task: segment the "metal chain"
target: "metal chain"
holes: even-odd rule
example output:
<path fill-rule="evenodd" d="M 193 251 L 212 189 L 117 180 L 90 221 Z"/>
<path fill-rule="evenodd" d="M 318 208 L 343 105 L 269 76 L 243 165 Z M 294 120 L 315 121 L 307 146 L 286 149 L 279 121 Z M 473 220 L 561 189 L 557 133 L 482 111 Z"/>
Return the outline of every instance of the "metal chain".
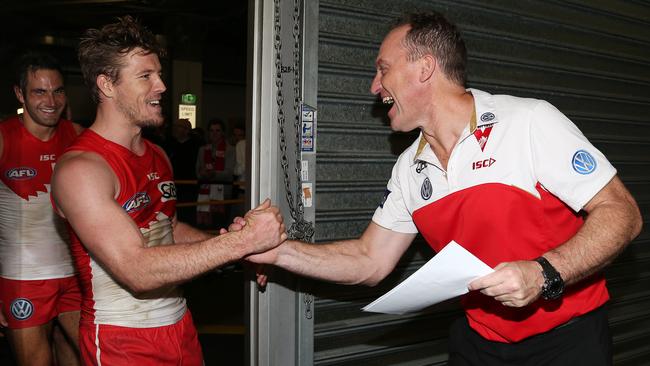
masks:
<path fill-rule="evenodd" d="M 289 173 L 289 163 L 285 128 L 284 99 L 282 91 L 283 84 L 282 75 L 282 59 L 281 55 L 282 47 L 280 13 L 280 0 L 274 0 L 274 18 L 275 40 L 274 44 L 276 55 L 275 61 L 276 71 L 276 86 L 277 90 L 276 99 L 278 110 L 278 120 L 280 140 L 281 166 L 284 174 L 285 192 L 288 205 L 293 222 L 287 231 L 290 239 L 296 239 L 310 242 L 314 234 L 313 224 L 304 220 L 304 206 L 302 200 L 302 189 L 300 181 L 301 174 L 300 139 L 301 124 L 300 77 L 300 0 L 294 0 L 293 29 L 294 47 L 293 54 L 294 100 L 294 112 L 295 116 L 294 123 L 296 144 L 295 148 L 296 160 L 295 171 L 297 182 L 295 189 L 295 198 L 291 187 Z"/>

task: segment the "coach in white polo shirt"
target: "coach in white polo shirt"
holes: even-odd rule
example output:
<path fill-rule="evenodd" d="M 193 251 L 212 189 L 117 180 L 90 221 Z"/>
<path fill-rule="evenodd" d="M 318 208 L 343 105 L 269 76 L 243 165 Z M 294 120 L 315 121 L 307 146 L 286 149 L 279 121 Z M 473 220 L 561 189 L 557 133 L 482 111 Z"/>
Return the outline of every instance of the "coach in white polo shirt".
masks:
<path fill-rule="evenodd" d="M 390 272 L 419 231 L 436 252 L 453 239 L 496 270 L 472 282 L 462 301 L 466 316 L 452 324 L 449 342 L 449 365 L 612 365 L 611 342 L 604 305 L 609 297 L 601 269 L 613 260 L 640 231 L 642 223 L 638 207 L 609 162 L 560 111 L 545 101 L 497 95 L 465 87 L 466 48 L 456 28 L 436 12 L 407 15 L 394 26 L 382 43 L 376 63 L 377 71 L 370 90 L 391 107 L 388 113 L 393 131 L 421 130 L 419 138 L 397 159 L 385 196 L 361 238 L 316 246 L 289 240 L 271 251 L 249 257 L 250 261 L 273 264 L 306 276 L 342 283 L 375 285 Z"/>

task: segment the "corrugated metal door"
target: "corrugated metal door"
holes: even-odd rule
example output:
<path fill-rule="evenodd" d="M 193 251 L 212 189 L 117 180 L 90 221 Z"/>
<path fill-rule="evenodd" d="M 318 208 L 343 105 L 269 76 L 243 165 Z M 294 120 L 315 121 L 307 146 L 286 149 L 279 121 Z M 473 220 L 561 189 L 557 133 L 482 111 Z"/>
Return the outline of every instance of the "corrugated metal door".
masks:
<path fill-rule="evenodd" d="M 500 0 L 496 1 L 446 1 L 320 0 L 319 10 L 318 99 L 319 116 L 316 191 L 316 240 L 320 242 L 356 237 L 364 230 L 381 198 L 393 164 L 398 154 L 415 138 L 416 134 L 397 134 L 390 131 L 384 110 L 368 91 L 374 72 L 374 61 L 379 45 L 391 22 L 404 11 L 434 9 L 442 12 L 460 27 L 469 51 L 469 86 L 492 92 L 547 99 L 570 117 L 619 170 L 619 174 L 637 199 L 647 219 L 650 208 L 650 3 L 640 1 L 571 0 L 545 1 Z M 359 309 L 394 285 L 421 265 L 433 254 L 420 239 L 405 256 L 394 273 L 377 288 L 349 287 L 315 284 L 314 365 L 444 365 L 446 361 L 446 337 L 450 321 L 461 314 L 456 303 L 445 303 L 426 314 L 401 317 L 362 313 Z M 616 365 L 647 365 L 650 359 L 650 237 L 647 229 L 607 271 L 612 297 L 610 310 Z"/>

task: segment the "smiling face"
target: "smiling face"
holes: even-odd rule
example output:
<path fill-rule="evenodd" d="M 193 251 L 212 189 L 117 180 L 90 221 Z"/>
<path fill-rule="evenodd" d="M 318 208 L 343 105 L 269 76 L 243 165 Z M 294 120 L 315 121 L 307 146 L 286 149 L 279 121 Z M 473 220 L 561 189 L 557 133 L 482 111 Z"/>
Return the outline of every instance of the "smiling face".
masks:
<path fill-rule="evenodd" d="M 15 87 L 16 98 L 22 103 L 24 111 L 23 117 L 27 123 L 32 123 L 44 127 L 55 127 L 58 123 L 67 101 L 62 76 L 58 71 L 47 69 L 38 69 L 38 70 L 27 72 L 27 81 L 25 90 Z"/>
<path fill-rule="evenodd" d="M 409 29 L 409 26 L 401 26 L 391 31 L 382 42 L 376 62 L 377 71 L 371 85 L 371 93 L 379 95 L 385 104 L 393 104 L 387 114 L 391 121 L 391 128 L 396 131 L 410 131 L 418 127 L 418 116 L 419 110 L 416 104 L 423 98 L 419 96 L 420 76 L 420 69 L 419 60 L 409 61 L 407 51 L 403 46 L 402 42 Z"/>
<path fill-rule="evenodd" d="M 220 142 L 223 138 L 224 136 L 223 129 L 223 125 L 222 125 L 218 123 L 211 123 L 209 127 L 209 138 L 211 143 L 216 144 Z"/>
<path fill-rule="evenodd" d="M 160 126 L 164 120 L 160 103 L 161 97 L 166 88 L 161 78 L 161 65 L 157 55 L 152 53 L 146 54 L 141 48 L 136 48 L 124 56 L 124 66 L 120 69 L 118 81 L 113 84 L 115 93 L 113 97 L 117 109 L 132 123 L 139 127 Z"/>

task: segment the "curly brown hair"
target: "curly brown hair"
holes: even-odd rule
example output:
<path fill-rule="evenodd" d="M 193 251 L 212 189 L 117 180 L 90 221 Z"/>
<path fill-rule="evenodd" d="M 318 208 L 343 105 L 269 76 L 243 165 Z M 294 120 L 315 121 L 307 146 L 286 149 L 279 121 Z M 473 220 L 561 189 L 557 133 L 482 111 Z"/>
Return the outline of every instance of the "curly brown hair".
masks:
<path fill-rule="evenodd" d="M 145 54 L 154 53 L 160 57 L 164 56 L 165 52 L 153 33 L 131 16 L 118 17 L 116 23 L 106 25 L 100 29 L 88 29 L 82 37 L 79 46 L 78 57 L 85 83 L 91 90 L 91 97 L 95 103 L 100 103 L 99 92 L 96 82 L 98 75 L 105 75 L 114 83 L 119 80 L 120 71 L 124 66 L 123 57 L 136 48 L 141 48 Z"/>

